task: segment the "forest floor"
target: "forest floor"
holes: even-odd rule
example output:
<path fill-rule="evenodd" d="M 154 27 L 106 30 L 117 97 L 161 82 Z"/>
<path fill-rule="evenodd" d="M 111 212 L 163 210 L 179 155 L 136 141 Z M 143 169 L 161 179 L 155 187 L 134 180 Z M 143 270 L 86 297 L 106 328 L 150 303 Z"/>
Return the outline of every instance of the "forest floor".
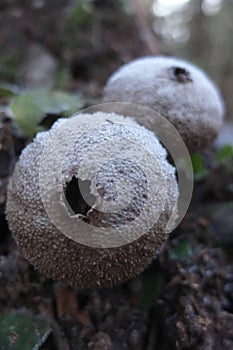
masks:
<path fill-rule="evenodd" d="M 0 324 L 6 324 L 3 318 L 11 314 L 19 317 L 30 315 L 36 319 L 42 319 L 47 328 L 38 340 L 38 349 L 45 350 L 124 350 L 156 350 L 233 350 L 233 190 L 232 186 L 233 170 L 232 159 L 221 164 L 216 163 L 217 146 L 202 154 L 207 174 L 196 182 L 192 200 L 189 210 L 179 227 L 173 232 L 169 241 L 157 260 L 137 278 L 115 288 L 78 291 L 50 280 L 36 271 L 20 254 L 8 228 L 4 212 L 5 208 L 7 183 L 12 172 L 16 161 L 22 150 L 30 140 L 21 136 L 10 118 L 2 111 L 0 115 Z M 56 9 L 47 5 L 47 16 L 43 16 L 45 9 L 34 8 L 25 0 L 21 6 L 8 6 L 8 1 L 2 3 L 0 11 L 0 42 L 5 42 L 1 65 L 8 67 L 8 71 L 1 72 L 1 80 L 19 84 L 31 88 L 36 80 L 30 70 L 32 62 L 30 54 L 35 46 L 40 48 L 41 58 L 47 51 L 53 60 L 46 82 L 62 77 L 62 88 L 74 93 L 79 92 L 89 104 L 100 99 L 105 81 L 114 69 L 135 57 L 148 54 L 148 46 L 139 38 L 138 29 L 135 23 L 130 23 L 128 15 L 122 13 L 122 26 L 118 28 L 117 15 L 105 6 L 105 12 L 98 4 L 91 27 L 88 21 L 82 24 L 81 34 L 77 33 L 72 42 L 66 40 L 67 31 L 73 33 L 73 26 L 67 28 L 61 20 L 64 16 L 65 1 L 60 1 Z M 0 332 L 0 350 L 31 350 L 22 345 L 14 348 L 21 336 L 15 327 L 15 332 L 10 328 Z M 0 100 L 1 106 L 6 106 L 9 100 L 5 97 Z M 2 337 L 7 334 L 10 340 L 11 347 L 5 347 L 8 342 Z M 41 27 L 35 25 L 33 19 L 36 15 Z M 62 28 L 58 34 L 55 30 L 58 25 Z M 91 30 L 94 20 L 95 30 Z M 67 68 L 70 74 L 67 79 Z"/>

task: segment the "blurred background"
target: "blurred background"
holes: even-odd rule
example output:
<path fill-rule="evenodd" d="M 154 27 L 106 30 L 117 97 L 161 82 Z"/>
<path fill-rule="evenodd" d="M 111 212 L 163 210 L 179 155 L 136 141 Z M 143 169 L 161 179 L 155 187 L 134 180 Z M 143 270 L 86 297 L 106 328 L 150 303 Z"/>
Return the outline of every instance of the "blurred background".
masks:
<path fill-rule="evenodd" d="M 104 0 L 58 0 L 54 2 L 43 0 L 2 0 L 0 6 L 0 80 L 17 84 L 24 88 L 59 88 L 82 92 L 87 96 L 94 97 L 101 95 L 102 88 L 108 76 L 120 65 L 136 57 L 151 54 L 165 54 L 179 56 L 192 61 L 207 71 L 220 87 L 227 105 L 227 118 L 233 121 L 233 101 L 232 97 L 233 79 L 233 0 L 116 0 L 112 1 Z"/>

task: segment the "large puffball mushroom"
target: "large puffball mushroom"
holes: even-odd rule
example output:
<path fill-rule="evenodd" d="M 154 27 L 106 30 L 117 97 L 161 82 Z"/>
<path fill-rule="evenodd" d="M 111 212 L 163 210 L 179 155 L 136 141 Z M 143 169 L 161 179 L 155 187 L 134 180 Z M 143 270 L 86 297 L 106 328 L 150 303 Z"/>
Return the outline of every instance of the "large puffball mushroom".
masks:
<path fill-rule="evenodd" d="M 93 114 L 80 114 L 67 119 L 61 119 L 48 131 L 39 133 L 31 144 L 24 149 L 16 166 L 8 187 L 7 217 L 11 231 L 23 255 L 40 271 L 50 278 L 81 288 L 112 286 L 138 275 L 156 257 L 163 247 L 168 237 L 166 226 L 169 219 L 174 213 L 178 197 L 178 189 L 174 168 L 166 159 L 167 153 L 154 134 L 128 118 L 112 113 L 97 112 Z M 122 206 L 107 210 L 112 202 L 113 203 L 120 197 Z"/>
<path fill-rule="evenodd" d="M 222 98 L 218 89 L 212 80 L 198 67 L 184 60 L 171 57 L 155 56 L 157 57 L 150 57 L 140 58 L 122 66 L 110 77 L 106 85 L 103 98 L 104 102 L 128 102 L 140 104 L 149 107 L 158 112 L 168 119 L 177 129 L 190 151 L 197 151 L 203 149 L 215 138 L 219 131 L 222 123 L 224 112 L 224 104 Z M 156 132 L 156 126 L 153 115 L 150 117 L 142 115 L 137 121 L 152 131 Z"/>

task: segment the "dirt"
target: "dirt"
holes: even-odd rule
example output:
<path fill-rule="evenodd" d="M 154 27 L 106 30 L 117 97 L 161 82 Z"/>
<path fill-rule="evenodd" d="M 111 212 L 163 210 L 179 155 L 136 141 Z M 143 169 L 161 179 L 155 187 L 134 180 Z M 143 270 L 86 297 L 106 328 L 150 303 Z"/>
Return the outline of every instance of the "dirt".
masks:
<path fill-rule="evenodd" d="M 160 256 L 143 274 L 136 279 L 118 287 L 106 289 L 79 291 L 49 280 L 34 270 L 20 254 L 11 236 L 3 210 L 7 181 L 20 151 L 25 146 L 25 140 L 19 136 L 11 121 L 2 116 L 1 123 L 1 194 L 3 199 L 0 220 L 1 235 L 0 244 L 0 312 L 17 309 L 25 308 L 34 314 L 42 313 L 51 325 L 54 331 L 42 349 L 62 349 L 66 343 L 68 349 L 156 349 L 220 349 L 229 350 L 233 348 L 233 267 L 232 256 L 233 246 L 232 223 L 232 192 L 226 190 L 227 184 L 232 178 L 232 170 L 230 162 L 227 166 L 210 168 L 206 179 L 195 184 L 195 190 L 189 211 Z M 208 156 L 213 157 L 213 152 Z"/>

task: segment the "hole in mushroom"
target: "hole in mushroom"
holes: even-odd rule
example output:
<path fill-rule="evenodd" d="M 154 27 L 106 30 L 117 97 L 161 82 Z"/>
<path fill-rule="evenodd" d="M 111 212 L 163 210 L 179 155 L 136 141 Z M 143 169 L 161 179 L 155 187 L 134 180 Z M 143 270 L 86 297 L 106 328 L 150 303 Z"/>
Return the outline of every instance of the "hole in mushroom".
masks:
<path fill-rule="evenodd" d="M 75 214 L 81 214 L 85 216 L 86 216 L 88 211 L 91 209 L 94 204 L 96 200 L 95 195 L 94 197 L 91 193 L 90 185 L 91 187 L 91 181 L 87 180 L 82 180 L 73 176 L 70 182 L 67 183 L 65 189 L 64 188 L 65 197 L 68 203 Z M 84 200 L 83 195 L 87 200 L 87 202 Z M 81 187 L 81 192 L 80 190 Z"/>
<path fill-rule="evenodd" d="M 172 75 L 173 79 L 180 83 L 184 83 L 191 82 L 192 80 L 190 72 L 185 69 L 186 68 L 178 67 L 172 67 Z"/>

